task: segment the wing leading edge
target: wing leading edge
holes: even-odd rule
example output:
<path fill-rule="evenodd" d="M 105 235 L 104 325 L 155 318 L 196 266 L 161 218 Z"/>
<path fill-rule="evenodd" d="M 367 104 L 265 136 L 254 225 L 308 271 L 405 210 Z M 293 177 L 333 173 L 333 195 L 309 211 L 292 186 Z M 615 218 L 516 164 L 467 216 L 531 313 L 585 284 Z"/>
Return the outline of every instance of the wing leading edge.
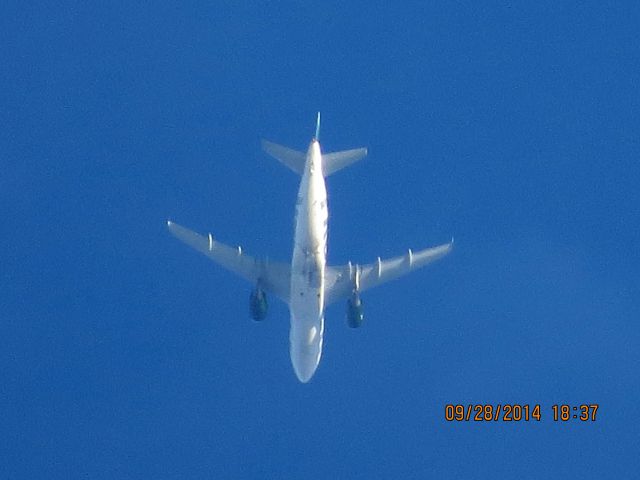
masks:
<path fill-rule="evenodd" d="M 410 250 L 404 255 L 384 260 L 378 258 L 376 262 L 364 265 L 351 264 L 335 267 L 327 267 L 326 277 L 325 305 L 348 298 L 356 287 L 359 293 L 405 275 L 443 257 L 453 249 L 453 240 L 449 243 L 415 252 Z"/>
<path fill-rule="evenodd" d="M 286 303 L 289 302 L 290 279 L 291 273 L 289 265 L 277 262 L 272 262 L 267 259 L 257 259 L 243 253 L 241 247 L 233 248 L 213 239 L 212 235 L 203 236 L 171 221 L 167 221 L 167 225 L 171 233 L 180 240 L 206 256 L 223 267 L 252 283 L 257 284 L 266 291 L 275 295 Z"/>

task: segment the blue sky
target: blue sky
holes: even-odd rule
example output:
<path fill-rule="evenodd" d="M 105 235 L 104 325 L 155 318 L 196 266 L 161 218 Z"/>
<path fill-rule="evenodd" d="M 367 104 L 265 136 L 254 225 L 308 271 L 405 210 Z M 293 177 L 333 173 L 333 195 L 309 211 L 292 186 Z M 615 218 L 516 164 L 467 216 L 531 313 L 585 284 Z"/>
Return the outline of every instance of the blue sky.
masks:
<path fill-rule="evenodd" d="M 369 2 L 365 4 L 290 2 L 109 3 L 4 4 L 0 18 L 0 202 L 3 214 L 0 339 L 0 478 L 584 478 L 632 478 L 640 465 L 639 395 L 640 297 L 640 113 L 640 10 L 635 2 L 536 2 L 530 5 L 492 2 Z M 438 264 L 364 295 L 366 326 L 355 331 L 346 328 L 343 305 L 328 308 L 323 360 L 310 385 L 298 384 L 288 359 L 288 309 L 273 299 L 268 320 L 258 325 L 248 318 L 248 298 L 251 287 L 181 245 L 165 231 L 167 217 L 259 256 L 290 258 L 297 177 L 259 151 L 261 136 L 303 150 L 312 135 L 317 110 L 323 111 L 322 142 L 325 151 L 368 146 L 368 158 L 328 179 L 330 215 L 329 262 L 362 262 L 456 239 L 456 251 Z M 444 407 L 448 403 L 541 404 L 541 422 L 446 423 Z M 597 422 L 553 422 L 551 404 L 599 403 Z"/>

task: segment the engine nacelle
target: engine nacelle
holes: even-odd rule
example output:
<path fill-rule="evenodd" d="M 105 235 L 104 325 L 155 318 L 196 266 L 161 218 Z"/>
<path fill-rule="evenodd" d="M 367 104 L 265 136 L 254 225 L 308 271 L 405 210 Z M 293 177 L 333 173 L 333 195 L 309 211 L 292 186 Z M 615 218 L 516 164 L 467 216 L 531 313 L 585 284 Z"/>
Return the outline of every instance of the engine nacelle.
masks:
<path fill-rule="evenodd" d="M 265 319 L 267 315 L 268 310 L 268 306 L 266 294 L 260 287 L 258 287 L 251 292 L 249 305 L 250 309 L 250 315 L 253 320 L 257 321 L 261 321 Z"/>
<path fill-rule="evenodd" d="M 351 297 L 347 301 L 347 306 L 346 313 L 347 323 L 350 328 L 357 328 L 361 327 L 364 320 L 363 304 L 358 293 L 354 292 Z"/>

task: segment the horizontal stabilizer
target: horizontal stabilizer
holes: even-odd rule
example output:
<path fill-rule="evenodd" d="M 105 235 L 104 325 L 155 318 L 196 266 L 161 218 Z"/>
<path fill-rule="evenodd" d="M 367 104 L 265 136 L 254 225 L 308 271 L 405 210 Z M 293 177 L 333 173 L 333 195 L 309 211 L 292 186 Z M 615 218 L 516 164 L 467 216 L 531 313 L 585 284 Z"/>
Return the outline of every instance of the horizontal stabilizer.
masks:
<path fill-rule="evenodd" d="M 367 148 L 359 148 L 343 151 L 330 153 L 322 155 L 323 171 L 324 176 L 327 177 L 336 172 L 354 163 L 367 155 Z"/>
<path fill-rule="evenodd" d="M 275 143 L 266 140 L 262 140 L 262 147 L 265 152 L 279 161 L 288 167 L 293 171 L 301 175 L 304 173 L 306 158 L 305 154 L 303 153 Z"/>

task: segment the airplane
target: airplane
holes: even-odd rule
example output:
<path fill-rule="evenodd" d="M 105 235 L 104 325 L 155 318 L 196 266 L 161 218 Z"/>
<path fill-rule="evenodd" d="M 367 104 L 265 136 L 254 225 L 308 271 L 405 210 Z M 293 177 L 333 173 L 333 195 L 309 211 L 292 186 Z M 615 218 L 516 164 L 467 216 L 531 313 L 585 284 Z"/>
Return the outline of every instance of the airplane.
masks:
<path fill-rule="evenodd" d="M 250 295 L 250 316 L 257 321 L 264 320 L 268 311 L 267 293 L 274 295 L 288 305 L 290 312 L 290 356 L 294 371 L 300 382 L 306 383 L 314 376 L 322 354 L 324 330 L 324 311 L 327 306 L 341 300 L 347 303 L 346 315 L 348 327 L 359 328 L 364 321 L 363 304 L 360 298 L 361 293 L 426 265 L 446 255 L 453 248 L 453 239 L 448 243 L 414 252 L 410 249 L 403 255 L 385 260 L 378 258 L 375 262 L 363 265 L 349 263 L 341 266 L 328 266 L 326 262 L 328 210 L 325 178 L 366 156 L 367 148 L 360 148 L 323 154 L 319 143 L 320 125 L 320 114 L 318 111 L 315 134 L 310 143 L 306 154 L 265 140 L 261 141 L 264 151 L 301 176 L 295 211 L 295 232 L 291 264 L 250 257 L 239 247 L 233 248 L 217 241 L 211 234 L 204 236 L 168 220 L 168 228 L 174 236 L 220 265 L 255 285 Z"/>

